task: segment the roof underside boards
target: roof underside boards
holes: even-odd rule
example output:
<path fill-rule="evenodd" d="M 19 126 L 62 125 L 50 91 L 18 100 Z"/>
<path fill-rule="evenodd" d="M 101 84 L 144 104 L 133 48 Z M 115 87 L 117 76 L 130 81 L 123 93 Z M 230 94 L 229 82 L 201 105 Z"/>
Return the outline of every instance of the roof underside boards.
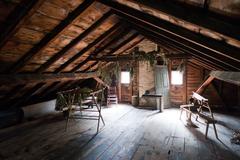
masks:
<path fill-rule="evenodd" d="M 6 79 L 12 75 L 21 77 L 27 74 L 31 74 L 35 77 L 48 74 L 56 78 L 59 73 L 64 73 L 62 79 L 60 78 L 53 80 L 37 81 L 34 83 L 20 83 L 20 80 L 8 85 L 1 83 L 0 90 L 0 96 L 1 102 L 0 106 L 5 107 L 11 107 L 21 106 L 33 102 L 39 101 L 53 97 L 57 91 L 74 87 L 83 80 L 75 79 L 63 80 L 67 73 L 96 71 L 100 67 L 106 66 L 112 62 L 103 62 L 92 59 L 92 57 L 99 58 L 109 55 L 118 55 L 131 53 L 133 48 L 144 39 L 148 39 L 155 42 L 160 48 L 165 50 L 167 54 L 184 54 L 189 55 L 193 58 L 187 60 L 194 65 L 200 65 L 210 70 L 240 71 L 240 2 L 232 0 L 225 1 L 203 0 L 175 0 L 171 1 L 155 0 L 53 0 L 38 0 L 34 1 L 28 0 L 4 0 L 0 2 L 0 68 L 1 78 Z"/>

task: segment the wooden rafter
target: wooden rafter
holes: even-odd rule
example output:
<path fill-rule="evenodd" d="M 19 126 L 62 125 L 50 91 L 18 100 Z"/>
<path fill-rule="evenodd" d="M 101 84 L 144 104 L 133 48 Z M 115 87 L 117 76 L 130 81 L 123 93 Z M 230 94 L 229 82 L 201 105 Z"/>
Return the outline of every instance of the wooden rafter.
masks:
<path fill-rule="evenodd" d="M 12 107 L 17 107 L 21 106 L 24 102 L 28 101 L 32 96 L 33 94 L 34 96 L 34 93 L 38 91 L 45 83 L 39 83 L 35 85 L 29 89 L 27 89 L 29 90 L 20 97 L 22 98 L 19 98 L 16 102 L 15 100 L 14 104 L 10 105 Z"/>
<path fill-rule="evenodd" d="M 192 59 L 188 62 L 198 66 L 200 66 L 206 69 L 211 70 L 220 70 L 218 69 L 214 66 L 208 65 L 210 64 L 206 65 L 206 63 L 203 63 L 197 59 Z"/>
<path fill-rule="evenodd" d="M 120 23 L 117 23 L 117 24 L 110 28 L 110 29 L 100 36 L 95 40 L 87 46 L 84 48 L 79 52 L 71 58 L 66 62 L 63 64 L 58 68 L 54 71 L 54 73 L 58 73 L 60 72 L 69 66 L 69 65 L 80 57 L 89 50 L 103 40 L 113 32 L 119 28 L 120 27 Z"/>
<path fill-rule="evenodd" d="M 118 34 L 106 44 L 104 46 L 92 53 L 84 60 L 72 69 L 71 72 L 74 72 L 75 71 L 89 61 L 90 57 L 93 55 L 97 55 L 113 44 L 117 43 L 122 37 L 130 32 L 130 30 L 128 29 L 124 31 L 124 29 L 122 29 L 120 33 L 121 34 Z"/>
<path fill-rule="evenodd" d="M 94 73 L 66 73 L 54 74 L 50 73 L 44 74 L 7 74 L 5 75 L 1 74 L 0 77 L 0 83 L 3 84 L 26 83 L 30 83 L 45 82 L 62 81 L 74 80 L 91 78 L 97 76 L 97 73 L 93 72 Z"/>
<path fill-rule="evenodd" d="M 113 54 L 121 48 L 130 42 L 134 39 L 140 34 L 137 33 L 135 33 L 126 40 L 122 42 L 116 47 L 113 49 L 108 53 L 107 54 L 107 55 L 111 55 Z M 97 65 L 98 62 L 95 62 L 92 64 L 87 68 L 82 71 L 85 72 L 92 68 L 96 65 Z M 84 65 L 82 63 L 81 66 L 79 66 L 81 65 L 76 66 L 72 71 L 74 71 L 74 72 L 81 68 L 81 67 L 82 66 Z"/>
<path fill-rule="evenodd" d="M 214 79 L 214 77 L 213 76 L 209 76 L 201 85 L 196 91 L 196 93 L 200 94 L 204 92 L 203 91 L 208 87 L 206 86 L 210 86 L 209 85 Z"/>
<path fill-rule="evenodd" d="M 14 64 L 9 68 L 6 71 L 6 73 L 11 72 L 9 73 L 14 73 L 21 69 L 28 61 L 32 59 L 34 55 L 35 55 L 42 50 L 42 49 L 53 41 L 57 35 L 58 35 L 69 25 L 87 8 L 95 1 L 93 0 L 88 0 L 86 1 L 85 1 L 78 7 L 72 12 L 59 24 L 49 33 L 37 44 L 24 55 Z"/>
<path fill-rule="evenodd" d="M 206 28 L 212 31 L 217 32 L 223 35 L 225 35 L 234 39 L 240 40 L 240 32 L 239 27 L 240 29 L 240 24 L 238 23 L 237 25 L 236 21 L 240 20 L 240 19 L 231 19 L 228 17 L 224 17 L 211 12 L 212 11 L 206 11 L 208 5 L 207 0 L 204 1 L 204 8 L 196 7 L 193 5 L 189 6 L 186 4 L 171 1 L 153 0 L 139 0 L 133 2 L 138 4 L 150 7 L 159 11 L 166 14 L 196 25 L 202 27 Z M 186 13 L 191 13 L 191 15 L 186 15 Z"/>
<path fill-rule="evenodd" d="M 11 14 L 6 18 L 8 23 L 6 24 L 5 25 L 1 31 L 0 38 L 0 48 L 2 48 L 6 43 L 18 30 L 23 23 L 30 17 L 31 17 L 34 12 L 41 6 L 44 1 L 45 0 L 23 0 L 23 1 L 19 3 L 19 4 Z"/>
<path fill-rule="evenodd" d="M 106 55 L 111 55 L 113 54 L 127 44 L 133 40 L 138 36 L 138 33 L 136 33 L 129 38 L 123 42 L 118 46 L 115 48 L 109 53 Z M 120 56 L 121 54 L 126 52 L 127 51 L 131 49 L 139 43 L 144 39 L 144 38 L 145 37 L 141 38 L 136 42 L 132 45 L 131 45 L 119 53 Z M 94 66 L 98 64 L 98 62 L 93 62 L 95 63 L 91 64 L 92 65 L 82 71 L 83 72 L 85 72 L 92 68 L 96 67 Z M 92 70 L 95 71 L 97 70 Z"/>
<path fill-rule="evenodd" d="M 237 66 L 240 66 L 240 56 L 238 53 L 240 49 L 231 46 L 226 44 L 226 43 L 215 40 L 201 35 L 175 25 L 145 13 L 143 13 L 130 7 L 128 7 L 117 2 L 106 0 L 108 1 L 99 0 L 104 4 L 110 6 L 111 8 L 115 10 L 118 15 L 125 18 L 125 19 L 129 19 L 130 22 L 135 21 L 137 21 L 138 26 L 144 26 L 148 25 L 148 28 L 150 28 L 153 30 L 157 30 L 157 32 L 178 42 L 184 43 L 187 46 L 197 50 L 203 53 L 210 55 L 214 54 L 218 56 L 218 59 L 221 59 L 228 62 L 228 66 L 229 65 L 236 70 L 240 70 Z"/>
<path fill-rule="evenodd" d="M 193 47 L 191 47 L 186 44 L 184 44 L 180 41 L 175 40 L 165 35 L 160 34 L 157 32 L 147 28 L 147 27 L 144 28 L 140 26 L 136 26 L 135 24 L 132 25 L 137 27 L 134 28 L 137 30 L 142 34 L 147 37 L 153 40 L 153 41 L 157 41 L 158 43 L 167 45 L 180 51 L 181 52 L 190 54 L 198 58 L 203 59 L 206 61 L 208 61 L 210 63 L 216 63 L 213 65 L 223 66 L 219 68 L 224 68 L 224 70 L 236 70 L 236 67 L 233 68 L 232 65 L 230 65 L 223 60 L 219 60 L 219 59 L 215 57 L 210 54 L 207 54 L 203 52 L 201 52 L 197 50 Z"/>
<path fill-rule="evenodd" d="M 37 73 L 41 73 L 43 72 L 55 62 L 59 59 L 71 49 L 74 47 L 90 33 L 96 29 L 98 27 L 104 22 L 112 15 L 112 12 L 110 11 L 109 11 L 103 15 L 103 16 L 87 29 L 76 38 L 73 40 L 61 50 L 52 57 L 46 62 L 39 67 L 36 71 Z"/>

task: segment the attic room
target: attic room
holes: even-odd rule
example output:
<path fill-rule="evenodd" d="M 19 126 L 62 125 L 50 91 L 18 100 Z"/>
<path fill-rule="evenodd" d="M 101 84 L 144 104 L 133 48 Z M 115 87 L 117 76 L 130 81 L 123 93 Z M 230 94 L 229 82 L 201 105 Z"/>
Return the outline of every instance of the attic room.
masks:
<path fill-rule="evenodd" d="M 0 0 L 0 159 L 6 160 L 67 159 L 93 160 L 97 159 L 148 160 L 204 159 L 239 160 L 240 156 L 240 0 L 232 0 L 101 0 Z"/>

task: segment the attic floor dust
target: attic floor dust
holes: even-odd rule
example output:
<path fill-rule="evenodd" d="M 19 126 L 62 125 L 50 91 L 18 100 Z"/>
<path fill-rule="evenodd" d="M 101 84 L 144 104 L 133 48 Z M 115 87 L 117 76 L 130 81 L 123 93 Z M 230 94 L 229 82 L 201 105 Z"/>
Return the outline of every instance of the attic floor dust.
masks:
<path fill-rule="evenodd" d="M 213 128 L 210 124 L 208 139 L 204 138 L 205 130 L 205 124 L 194 122 L 200 128 L 190 128 L 186 126 L 185 116 L 183 115 L 181 120 L 178 118 L 180 113 L 178 109 L 167 109 L 161 113 L 151 110 L 138 109 L 128 105 L 120 105 L 115 105 L 110 108 L 103 109 L 103 116 L 107 125 L 101 128 L 99 134 L 95 135 L 96 131 L 96 122 L 89 120 L 70 120 L 68 129 L 65 133 L 65 120 L 61 117 L 56 117 L 16 127 L 12 129 L 8 129 L 0 131 L 0 159 L 16 159 L 51 160 L 55 159 L 59 160 L 63 159 L 76 160 L 91 160 L 100 159 L 98 160 L 118 159 L 129 160 L 127 159 L 140 160 L 174 159 L 191 160 L 208 160 L 217 159 L 236 160 L 240 159 L 240 145 L 230 144 L 230 138 L 232 134 L 232 128 L 239 128 L 240 117 L 231 116 L 220 114 L 215 114 L 218 121 L 217 128 L 220 140 L 215 139 Z"/>

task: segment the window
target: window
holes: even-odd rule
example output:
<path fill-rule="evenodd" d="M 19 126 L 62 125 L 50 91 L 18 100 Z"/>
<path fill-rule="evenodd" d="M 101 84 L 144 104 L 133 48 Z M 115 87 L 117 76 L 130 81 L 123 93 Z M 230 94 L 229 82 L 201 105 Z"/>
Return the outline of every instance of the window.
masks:
<path fill-rule="evenodd" d="M 171 71 L 171 84 L 176 85 L 182 85 L 183 83 L 183 72 L 179 71 Z"/>
<path fill-rule="evenodd" d="M 129 84 L 130 82 L 130 72 L 124 71 L 122 72 L 121 73 L 121 83 L 124 84 Z"/>

